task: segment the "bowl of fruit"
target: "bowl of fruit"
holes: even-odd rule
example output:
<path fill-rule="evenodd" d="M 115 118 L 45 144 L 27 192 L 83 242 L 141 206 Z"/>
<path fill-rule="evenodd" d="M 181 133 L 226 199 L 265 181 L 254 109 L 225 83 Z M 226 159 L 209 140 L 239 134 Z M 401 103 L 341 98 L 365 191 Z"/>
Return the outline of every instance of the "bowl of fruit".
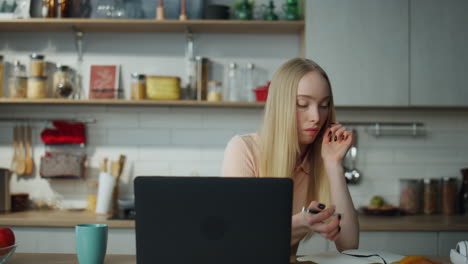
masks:
<path fill-rule="evenodd" d="M 374 195 L 370 201 L 370 202 L 369 206 L 363 206 L 361 209 L 363 213 L 367 215 L 382 216 L 392 216 L 399 215 L 400 211 L 398 207 L 388 204 L 386 204 L 382 196 Z"/>
<path fill-rule="evenodd" d="M 17 244 L 15 244 L 15 237 L 13 232 L 10 228 L 6 227 L 2 227 L 1 229 L 0 227 L 0 264 L 2 264 L 7 263 L 8 259 L 14 254 L 15 250 L 16 250 Z"/>

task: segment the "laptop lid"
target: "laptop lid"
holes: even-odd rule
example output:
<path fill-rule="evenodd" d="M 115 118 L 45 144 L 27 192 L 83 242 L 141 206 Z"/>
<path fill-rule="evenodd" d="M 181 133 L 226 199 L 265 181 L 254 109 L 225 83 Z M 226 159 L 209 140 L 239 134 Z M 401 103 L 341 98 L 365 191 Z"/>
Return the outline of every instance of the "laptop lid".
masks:
<path fill-rule="evenodd" d="M 292 180 L 285 178 L 232 178 L 210 177 L 137 177 L 134 181 L 136 220 L 136 235 L 137 263 L 184 264 L 196 263 L 205 264 L 284 264 L 289 263 L 292 207 Z"/>

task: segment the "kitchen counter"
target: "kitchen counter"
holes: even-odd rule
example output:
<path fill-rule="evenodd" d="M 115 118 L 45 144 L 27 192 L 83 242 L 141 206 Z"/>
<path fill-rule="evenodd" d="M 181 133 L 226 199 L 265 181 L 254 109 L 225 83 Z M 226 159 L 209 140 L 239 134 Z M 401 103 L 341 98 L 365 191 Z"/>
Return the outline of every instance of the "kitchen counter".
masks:
<path fill-rule="evenodd" d="M 73 227 L 78 224 L 87 223 L 105 223 L 111 228 L 124 228 L 133 229 L 136 223 L 132 220 L 108 220 L 106 215 L 97 215 L 84 211 L 57 211 L 52 210 L 48 211 L 34 211 L 20 212 L 0 215 L 0 226 L 47 227 Z M 451 216 L 436 215 L 430 216 L 423 215 L 409 216 L 371 216 L 359 215 L 360 231 L 468 231 L 468 216 L 455 215 Z"/>
<path fill-rule="evenodd" d="M 77 258 L 75 254 L 48 254 L 26 253 L 15 253 L 9 261 L 8 264 L 24 264 L 28 263 L 43 264 L 58 264 L 77 263 Z M 121 264 L 131 264 L 136 263 L 136 256 L 132 255 L 107 255 L 104 263 Z M 434 261 L 438 262 L 442 264 L 450 264 L 449 256 L 425 256 Z"/>

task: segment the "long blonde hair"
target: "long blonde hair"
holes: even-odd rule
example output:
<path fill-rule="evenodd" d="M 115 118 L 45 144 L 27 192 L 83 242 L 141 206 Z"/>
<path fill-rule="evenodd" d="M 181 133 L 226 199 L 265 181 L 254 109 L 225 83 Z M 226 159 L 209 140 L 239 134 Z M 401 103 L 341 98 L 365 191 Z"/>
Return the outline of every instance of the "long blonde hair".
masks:
<path fill-rule="evenodd" d="M 300 58 L 295 58 L 286 62 L 275 72 L 270 85 L 265 110 L 263 124 L 259 137 L 260 149 L 260 166 L 259 171 L 260 177 L 291 177 L 296 164 L 298 154 L 300 151 L 296 119 L 296 104 L 297 90 L 300 79 L 307 73 L 315 71 L 321 74 L 327 82 L 330 90 L 330 101 L 328 117 L 316 139 L 309 148 L 308 160 L 311 170 L 311 174 L 310 184 L 308 192 L 308 201 L 317 200 L 323 203 L 329 203 L 330 199 L 330 191 L 329 182 L 326 174 L 321 156 L 321 152 L 322 138 L 325 131 L 329 126 L 331 122 L 335 122 L 335 113 L 331 85 L 328 77 L 325 71 L 316 63 L 311 60 Z"/>

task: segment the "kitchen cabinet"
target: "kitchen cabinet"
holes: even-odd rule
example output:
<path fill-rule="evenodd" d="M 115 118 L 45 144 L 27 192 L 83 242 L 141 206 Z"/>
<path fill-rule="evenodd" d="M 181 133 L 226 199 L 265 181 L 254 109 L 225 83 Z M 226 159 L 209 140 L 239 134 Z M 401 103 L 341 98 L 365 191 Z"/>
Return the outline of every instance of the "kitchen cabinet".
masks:
<path fill-rule="evenodd" d="M 435 0 L 410 0 L 410 12 L 411 16 L 410 25 L 410 85 L 411 89 L 410 104 L 414 106 L 468 106 L 468 76 L 466 68 L 468 61 L 468 1 L 462 0 L 441 1 Z"/>
<path fill-rule="evenodd" d="M 305 37 L 306 57 L 311 58 L 323 67 L 328 74 L 333 88 L 335 104 L 339 106 L 409 106 L 409 64 L 408 60 L 409 54 L 408 0 L 379 1 L 369 0 L 355 0 L 351 1 L 331 0 L 312 0 L 306 2 L 306 22 Z"/>

